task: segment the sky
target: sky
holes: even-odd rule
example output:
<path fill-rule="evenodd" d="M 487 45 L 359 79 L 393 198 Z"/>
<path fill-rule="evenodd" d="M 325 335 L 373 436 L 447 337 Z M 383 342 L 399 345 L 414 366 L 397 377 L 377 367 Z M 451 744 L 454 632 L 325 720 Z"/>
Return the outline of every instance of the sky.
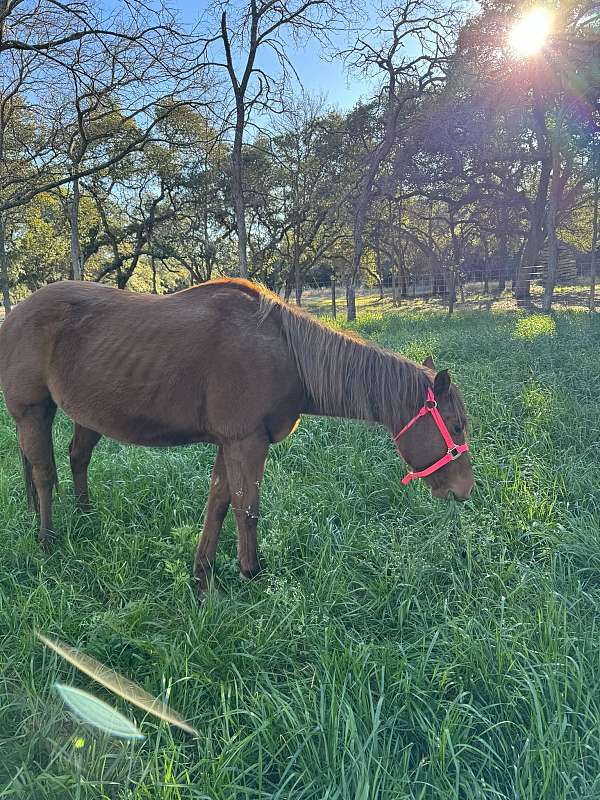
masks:
<path fill-rule="evenodd" d="M 288 42 L 286 50 L 300 78 L 303 88 L 311 94 L 324 95 L 328 105 L 340 110 L 347 110 L 354 106 L 361 97 L 365 97 L 369 91 L 369 84 L 356 75 L 347 76 L 341 58 L 325 61 L 320 56 L 321 46 L 319 42 L 307 40 L 300 49 L 292 42 Z M 205 0 L 171 0 L 170 6 L 180 10 L 182 20 L 191 24 L 196 23 L 208 4 Z M 262 65 L 276 70 L 277 66 L 274 59 L 262 63 Z M 345 43 L 340 39 L 340 48 Z"/>

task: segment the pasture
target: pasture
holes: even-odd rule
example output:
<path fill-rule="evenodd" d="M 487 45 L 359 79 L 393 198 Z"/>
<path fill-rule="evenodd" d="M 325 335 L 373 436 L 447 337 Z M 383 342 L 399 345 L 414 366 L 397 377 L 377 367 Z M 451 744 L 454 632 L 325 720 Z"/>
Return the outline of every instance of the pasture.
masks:
<path fill-rule="evenodd" d="M 114 798 L 133 800 L 276 800 L 426 800 L 582 800 L 600 795 L 600 323 L 584 312 L 562 310 L 549 317 L 499 307 L 484 313 L 461 311 L 449 320 L 439 309 L 363 314 L 354 328 L 365 336 L 419 361 L 432 353 L 438 367 L 449 367 L 465 396 L 472 423 L 471 442 L 478 489 L 465 506 L 438 503 L 421 483 L 401 488 L 404 466 L 383 430 L 352 422 L 306 417 L 293 437 L 272 448 L 263 487 L 259 548 L 265 576 L 252 584 L 238 581 L 233 517 L 229 514 L 216 563 L 224 597 L 197 605 L 191 587 L 191 565 L 214 453 L 210 446 L 147 451 L 102 440 L 89 469 L 95 512 L 84 517 L 75 510 L 67 461 L 70 424 L 60 415 L 54 434 L 62 492 L 56 503 L 57 544 L 49 557 L 36 544 L 34 518 L 27 513 L 13 424 L 0 404 L 0 798 L 47 800 Z M 201 733 L 197 741 L 126 706 L 47 651 L 34 637 L 34 628 L 74 645 L 170 701 Z M 146 740 L 136 744 L 109 738 L 73 721 L 51 686 L 57 679 L 91 691 L 138 720 Z"/>

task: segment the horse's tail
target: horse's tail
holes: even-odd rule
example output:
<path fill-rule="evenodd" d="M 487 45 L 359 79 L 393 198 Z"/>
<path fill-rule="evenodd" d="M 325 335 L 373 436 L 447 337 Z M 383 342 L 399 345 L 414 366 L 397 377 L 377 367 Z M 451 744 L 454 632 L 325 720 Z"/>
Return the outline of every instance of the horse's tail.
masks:
<path fill-rule="evenodd" d="M 32 466 L 26 457 L 23 451 L 19 445 L 23 468 L 23 473 L 26 491 L 27 500 L 29 508 L 37 513 L 39 512 L 39 500 L 36 488 L 33 479 Z"/>

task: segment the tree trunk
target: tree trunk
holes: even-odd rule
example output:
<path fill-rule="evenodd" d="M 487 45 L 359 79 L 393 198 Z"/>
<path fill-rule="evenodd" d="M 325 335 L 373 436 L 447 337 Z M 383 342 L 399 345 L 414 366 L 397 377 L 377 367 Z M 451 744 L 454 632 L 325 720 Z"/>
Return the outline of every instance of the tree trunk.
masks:
<path fill-rule="evenodd" d="M 392 305 L 396 308 L 399 304 L 399 265 L 398 250 L 393 247 L 390 263 L 390 271 L 392 295 Z M 388 199 L 388 217 L 387 224 L 388 228 L 394 230 L 395 221 L 393 215 L 393 210 L 392 201 Z M 395 235 L 401 247 L 400 229 L 396 226 L 395 231 Z"/>
<path fill-rule="evenodd" d="M 300 256 L 298 242 L 299 244 L 299 231 L 296 229 L 294 233 L 294 241 L 292 258 L 293 266 L 296 305 L 301 307 L 301 301 L 303 286 L 300 261 Z"/>
<path fill-rule="evenodd" d="M 499 261 L 498 272 L 498 289 L 499 293 L 503 292 L 506 287 L 506 283 L 507 261 L 508 257 L 507 236 L 506 230 L 502 229 L 499 236 L 499 246 L 498 257 Z"/>
<path fill-rule="evenodd" d="M 400 268 L 400 289 L 399 291 L 400 299 L 406 299 L 408 296 L 407 282 L 406 275 L 406 270 L 402 262 Z M 401 261 L 404 262 L 404 255 Z"/>
<path fill-rule="evenodd" d="M 484 254 L 483 275 L 483 280 L 484 285 L 483 288 L 484 294 L 489 295 L 489 251 L 487 239 L 484 238 L 483 241 Z"/>
<path fill-rule="evenodd" d="M 356 309 L 355 290 L 354 275 L 350 274 L 348 277 L 346 289 L 347 315 L 347 321 L 354 321 L 356 318 Z"/>
<path fill-rule="evenodd" d="M 151 256 L 152 284 L 152 290 L 153 294 L 157 294 L 157 272 L 156 268 L 155 257 L 153 253 Z"/>
<path fill-rule="evenodd" d="M 360 197 L 354 221 L 353 236 L 353 256 L 347 283 L 347 288 L 346 292 L 347 300 L 347 320 L 352 321 L 356 319 L 355 289 L 359 281 L 360 275 L 360 268 L 364 247 L 364 233 L 368 208 L 368 201 Z"/>
<path fill-rule="evenodd" d="M 72 180 L 72 197 L 69 204 L 70 243 L 71 263 L 71 271 L 73 280 L 83 280 L 83 257 L 81 249 L 79 229 L 80 188 L 78 179 Z M 75 163 L 72 167 L 77 171 L 79 168 L 79 164 Z"/>
<path fill-rule="evenodd" d="M 336 283 L 335 276 L 332 276 L 331 281 L 331 295 L 332 315 L 334 319 L 337 317 L 336 298 Z"/>
<path fill-rule="evenodd" d="M 10 289 L 8 271 L 8 260 L 6 252 L 5 239 L 5 222 L 4 215 L 0 214 L 0 284 L 2 292 L 3 304 L 6 316 L 11 310 Z"/>
<path fill-rule="evenodd" d="M 355 287 L 360 283 L 360 268 L 364 247 L 364 233 L 369 209 L 373 196 L 373 189 L 380 166 L 390 153 L 395 141 L 395 136 L 397 117 L 397 108 L 389 106 L 385 114 L 385 126 L 384 137 L 381 143 L 370 155 L 367 171 L 363 178 L 359 196 L 356 204 L 353 225 L 353 255 L 350 278 L 347 287 L 347 316 L 349 322 L 356 318 Z"/>
<path fill-rule="evenodd" d="M 382 273 L 381 257 L 381 253 L 379 237 L 379 227 L 377 227 L 377 232 L 375 245 L 376 247 L 375 255 L 376 253 L 376 265 L 377 279 L 379 294 L 379 300 L 383 303 L 384 297 L 384 287 L 383 283 L 384 279 Z"/>
<path fill-rule="evenodd" d="M 232 167 L 232 198 L 235 212 L 237 233 L 240 277 L 248 278 L 247 243 L 247 232 L 245 214 L 245 203 L 243 189 L 242 160 L 242 150 L 244 119 L 244 109 L 243 104 L 236 110 L 236 125 L 235 134 L 231 157 Z"/>
<path fill-rule="evenodd" d="M 561 166 L 560 135 L 566 110 L 563 106 L 558 113 L 555 128 L 553 132 L 551 144 L 552 170 L 547 216 L 548 260 L 546 280 L 544 290 L 543 309 L 546 313 L 551 310 L 553 295 L 558 273 L 558 263 L 559 255 L 556 231 L 556 225 L 561 187 Z"/>
<path fill-rule="evenodd" d="M 590 269 L 590 282 L 589 305 L 590 312 L 595 312 L 596 276 L 598 241 L 599 192 L 600 186 L 600 179 L 597 168 L 594 179 L 593 206 L 592 248 L 591 254 Z"/>
<path fill-rule="evenodd" d="M 455 272 L 454 266 L 452 265 L 449 271 L 448 292 L 448 316 L 452 315 L 454 309 L 454 305 L 456 301 Z"/>
<path fill-rule="evenodd" d="M 445 277 L 442 273 L 439 262 L 434 255 L 433 226 L 433 200 L 428 203 L 428 235 L 427 240 L 431 272 L 431 294 L 434 296 L 443 296 L 446 292 L 446 282 Z"/>
<path fill-rule="evenodd" d="M 449 213 L 449 220 L 452 245 L 452 263 L 449 270 L 448 303 L 449 304 L 448 311 L 449 316 L 453 313 L 454 305 L 456 302 L 456 280 L 460 263 L 460 246 L 456 232 L 456 226 L 453 208 L 449 205 L 448 209 Z"/>
<path fill-rule="evenodd" d="M 551 158 L 544 158 L 542 164 L 536 197 L 531 213 L 530 222 L 530 228 L 515 279 L 513 283 L 513 295 L 518 300 L 529 302 L 530 298 L 530 270 L 538 259 L 543 242 L 545 212 L 552 165 Z"/>
<path fill-rule="evenodd" d="M 406 255 L 407 245 L 401 245 L 399 253 L 398 275 L 399 285 L 398 291 L 399 295 L 399 299 L 407 299 L 408 295 L 406 259 Z"/>
<path fill-rule="evenodd" d="M 203 225 L 204 247 L 203 260 L 204 258 L 204 279 L 207 281 L 211 280 L 212 266 L 214 252 L 209 244 L 210 239 L 208 197 L 206 193 L 203 193 L 202 200 L 203 204 L 202 211 Z M 204 168 L 205 174 L 209 174 L 209 166 L 208 151 L 204 156 Z"/>

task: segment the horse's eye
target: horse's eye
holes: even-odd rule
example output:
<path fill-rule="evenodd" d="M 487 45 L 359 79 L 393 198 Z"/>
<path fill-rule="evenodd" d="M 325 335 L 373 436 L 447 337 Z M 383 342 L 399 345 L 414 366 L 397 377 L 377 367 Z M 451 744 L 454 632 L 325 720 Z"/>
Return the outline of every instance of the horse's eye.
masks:
<path fill-rule="evenodd" d="M 453 431 L 456 435 L 460 435 L 462 431 L 462 426 L 459 424 L 457 424 L 453 426 Z"/>

